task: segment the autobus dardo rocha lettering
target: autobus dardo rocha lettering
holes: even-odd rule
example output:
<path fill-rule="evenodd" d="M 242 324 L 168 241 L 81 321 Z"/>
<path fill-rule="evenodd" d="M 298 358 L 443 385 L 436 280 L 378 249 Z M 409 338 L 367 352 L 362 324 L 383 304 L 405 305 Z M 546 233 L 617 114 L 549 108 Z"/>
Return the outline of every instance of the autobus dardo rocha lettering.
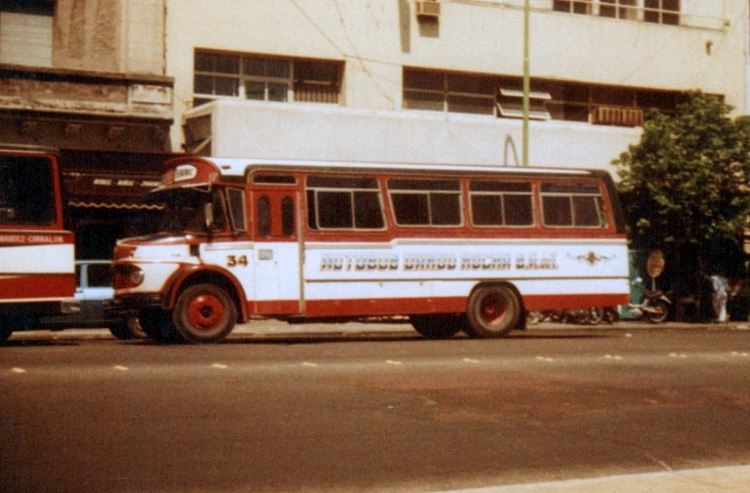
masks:
<path fill-rule="evenodd" d="M 64 229 L 60 173 L 56 152 L 50 149 L 20 146 L 0 146 L 0 342 L 7 340 L 13 331 L 34 328 L 41 316 L 78 312 L 79 305 L 74 296 L 76 287 L 73 233 Z"/>
<path fill-rule="evenodd" d="M 114 253 L 115 310 L 124 317 L 139 317 L 144 332 L 158 341 L 212 342 L 224 338 L 235 325 L 260 316 L 295 322 L 406 319 L 426 338 L 449 338 L 461 331 L 476 338 L 500 337 L 525 326 L 525 311 L 619 305 L 629 301 L 627 244 L 622 215 L 611 176 L 604 171 L 471 166 L 295 161 L 179 157 L 164 162 L 163 183 L 151 195 L 166 207 L 161 233 L 118 241 Z"/>

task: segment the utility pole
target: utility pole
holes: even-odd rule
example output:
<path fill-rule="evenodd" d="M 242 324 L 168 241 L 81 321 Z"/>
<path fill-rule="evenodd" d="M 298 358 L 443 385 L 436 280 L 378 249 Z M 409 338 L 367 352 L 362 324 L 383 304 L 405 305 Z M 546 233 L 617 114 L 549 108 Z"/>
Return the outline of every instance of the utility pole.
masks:
<path fill-rule="evenodd" d="M 524 0 L 523 51 L 523 98 L 522 105 L 523 115 L 522 138 L 522 164 L 525 168 L 529 166 L 529 124 L 530 102 L 530 54 L 529 42 L 530 12 L 530 0 Z"/>

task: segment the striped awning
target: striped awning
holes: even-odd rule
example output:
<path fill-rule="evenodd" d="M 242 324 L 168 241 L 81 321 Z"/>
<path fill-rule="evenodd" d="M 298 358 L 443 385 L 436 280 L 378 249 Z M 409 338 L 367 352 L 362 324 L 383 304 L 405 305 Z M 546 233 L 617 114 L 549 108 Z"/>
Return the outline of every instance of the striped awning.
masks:
<path fill-rule="evenodd" d="M 149 191 L 161 184 L 159 175 L 155 174 L 114 173 L 87 171 L 67 171 L 63 174 L 65 190 L 68 198 L 68 207 L 90 208 L 122 210 L 159 210 L 163 208 L 161 204 L 147 202 L 146 197 Z"/>

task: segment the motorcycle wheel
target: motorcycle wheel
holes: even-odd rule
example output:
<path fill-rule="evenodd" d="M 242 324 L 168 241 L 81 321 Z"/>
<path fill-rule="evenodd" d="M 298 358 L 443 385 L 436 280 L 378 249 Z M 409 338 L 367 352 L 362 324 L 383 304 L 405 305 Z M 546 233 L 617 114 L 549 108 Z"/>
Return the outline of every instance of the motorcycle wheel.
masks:
<path fill-rule="evenodd" d="M 651 309 L 645 313 L 645 316 L 648 321 L 655 324 L 664 322 L 667 318 L 669 314 L 669 305 L 664 301 L 660 299 L 650 300 Z"/>

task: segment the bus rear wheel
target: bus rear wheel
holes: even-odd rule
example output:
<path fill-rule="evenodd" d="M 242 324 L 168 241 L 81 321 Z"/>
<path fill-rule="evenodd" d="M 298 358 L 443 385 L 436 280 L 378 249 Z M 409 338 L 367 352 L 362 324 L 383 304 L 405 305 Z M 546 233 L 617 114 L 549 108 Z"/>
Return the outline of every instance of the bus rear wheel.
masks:
<path fill-rule="evenodd" d="M 223 289 L 211 284 L 199 284 L 188 288 L 178 297 L 173 316 L 173 320 L 179 334 L 188 342 L 199 343 L 215 342 L 223 338 L 231 332 L 237 319 L 237 311 L 234 303 L 229 295 Z"/>
<path fill-rule="evenodd" d="M 466 329 L 471 336 L 483 338 L 493 338 L 506 336 L 511 331 L 517 327 L 522 313 L 520 302 L 515 292 L 507 286 L 482 286 L 475 290 L 469 297 L 467 311 L 468 325 Z"/>
<path fill-rule="evenodd" d="M 419 334 L 428 339 L 445 339 L 453 337 L 463 328 L 462 319 L 462 315 L 450 314 L 431 314 L 427 315 L 413 315 L 409 317 L 411 324 Z"/>

